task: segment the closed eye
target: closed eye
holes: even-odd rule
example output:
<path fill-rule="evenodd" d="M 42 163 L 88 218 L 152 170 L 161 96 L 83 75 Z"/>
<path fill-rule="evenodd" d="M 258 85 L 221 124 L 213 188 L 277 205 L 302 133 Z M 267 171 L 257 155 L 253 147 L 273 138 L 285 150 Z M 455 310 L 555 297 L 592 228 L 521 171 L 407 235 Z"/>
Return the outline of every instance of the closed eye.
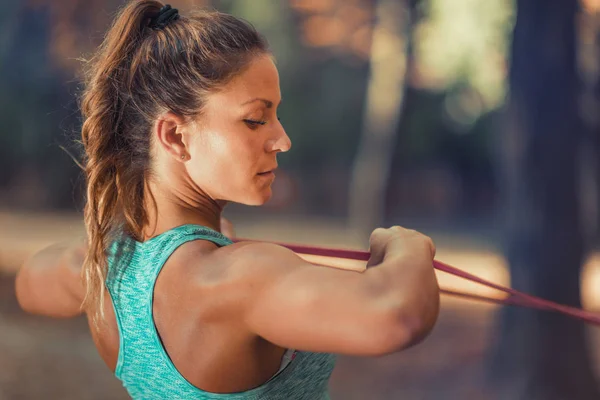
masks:
<path fill-rule="evenodd" d="M 261 125 L 261 126 L 266 124 L 267 122 L 268 121 L 258 120 L 245 119 L 244 122 L 249 125 L 255 127 Z"/>

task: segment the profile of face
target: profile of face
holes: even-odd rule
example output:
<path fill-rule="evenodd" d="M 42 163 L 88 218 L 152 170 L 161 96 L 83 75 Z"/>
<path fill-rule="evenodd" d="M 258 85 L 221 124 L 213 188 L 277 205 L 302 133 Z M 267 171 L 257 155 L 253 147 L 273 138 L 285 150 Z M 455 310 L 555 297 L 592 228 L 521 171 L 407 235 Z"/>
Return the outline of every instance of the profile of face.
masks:
<path fill-rule="evenodd" d="M 289 151 L 291 142 L 277 116 L 277 109 L 281 101 L 278 70 L 269 55 L 256 57 L 243 72 L 238 75 L 217 91 L 207 95 L 201 115 L 192 121 L 178 127 L 179 135 L 185 159 L 179 161 L 179 165 L 183 165 L 183 169 L 178 169 L 184 187 L 179 189 L 188 197 L 204 193 L 213 199 L 250 205 L 261 205 L 268 201 L 272 195 L 271 186 L 275 178 L 274 172 L 277 167 L 277 153 Z"/>

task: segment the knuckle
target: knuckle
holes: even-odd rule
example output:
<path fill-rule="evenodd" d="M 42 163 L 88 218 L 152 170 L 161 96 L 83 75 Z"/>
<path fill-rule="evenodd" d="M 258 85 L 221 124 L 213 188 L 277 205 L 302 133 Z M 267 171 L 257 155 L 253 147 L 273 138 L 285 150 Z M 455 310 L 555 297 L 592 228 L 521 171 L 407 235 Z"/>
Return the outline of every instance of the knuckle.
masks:
<path fill-rule="evenodd" d="M 387 231 L 383 228 L 380 228 L 380 227 L 373 230 L 370 237 L 371 239 L 371 240 L 380 236 L 384 235 L 386 232 Z"/>
<path fill-rule="evenodd" d="M 429 251 L 430 251 L 432 255 L 435 255 L 436 249 L 434 241 L 428 236 L 424 236 L 424 242 Z"/>

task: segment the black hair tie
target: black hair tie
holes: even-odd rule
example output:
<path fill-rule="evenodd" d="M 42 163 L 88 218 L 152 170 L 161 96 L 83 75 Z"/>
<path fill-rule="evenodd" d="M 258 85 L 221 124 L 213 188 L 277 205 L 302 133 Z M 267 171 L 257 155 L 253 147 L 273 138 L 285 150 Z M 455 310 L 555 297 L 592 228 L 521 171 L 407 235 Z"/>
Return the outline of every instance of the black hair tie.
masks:
<path fill-rule="evenodd" d="M 155 17 L 151 19 L 149 26 L 153 29 L 158 30 L 164 29 L 169 23 L 175 20 L 179 19 L 178 9 L 173 8 L 167 4 L 160 9 L 158 13 Z"/>

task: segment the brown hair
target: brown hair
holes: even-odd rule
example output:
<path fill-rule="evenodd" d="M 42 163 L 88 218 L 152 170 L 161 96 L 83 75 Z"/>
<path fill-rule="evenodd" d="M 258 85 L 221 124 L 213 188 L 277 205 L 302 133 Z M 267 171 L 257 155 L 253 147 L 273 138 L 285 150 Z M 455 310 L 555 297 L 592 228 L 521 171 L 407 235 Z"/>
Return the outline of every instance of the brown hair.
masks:
<path fill-rule="evenodd" d="M 96 53 L 86 64 L 85 84 L 81 104 L 83 118 L 82 139 L 85 152 L 85 173 L 87 185 L 87 195 L 84 213 L 88 245 L 82 273 L 86 286 L 86 296 L 81 308 L 91 311 L 94 323 L 103 318 L 104 286 L 107 270 L 107 251 L 117 232 L 125 232 L 138 240 L 148 219 L 144 203 L 144 186 L 150 172 L 150 133 L 154 120 L 160 112 L 171 111 L 186 118 L 198 116 L 201 112 L 205 95 L 219 88 L 245 69 L 256 55 L 268 53 L 267 43 L 251 25 L 232 16 L 220 12 L 200 10 L 173 20 L 163 27 L 150 26 L 162 6 L 161 2 L 149 0 L 130 1 L 119 12 Z"/>

